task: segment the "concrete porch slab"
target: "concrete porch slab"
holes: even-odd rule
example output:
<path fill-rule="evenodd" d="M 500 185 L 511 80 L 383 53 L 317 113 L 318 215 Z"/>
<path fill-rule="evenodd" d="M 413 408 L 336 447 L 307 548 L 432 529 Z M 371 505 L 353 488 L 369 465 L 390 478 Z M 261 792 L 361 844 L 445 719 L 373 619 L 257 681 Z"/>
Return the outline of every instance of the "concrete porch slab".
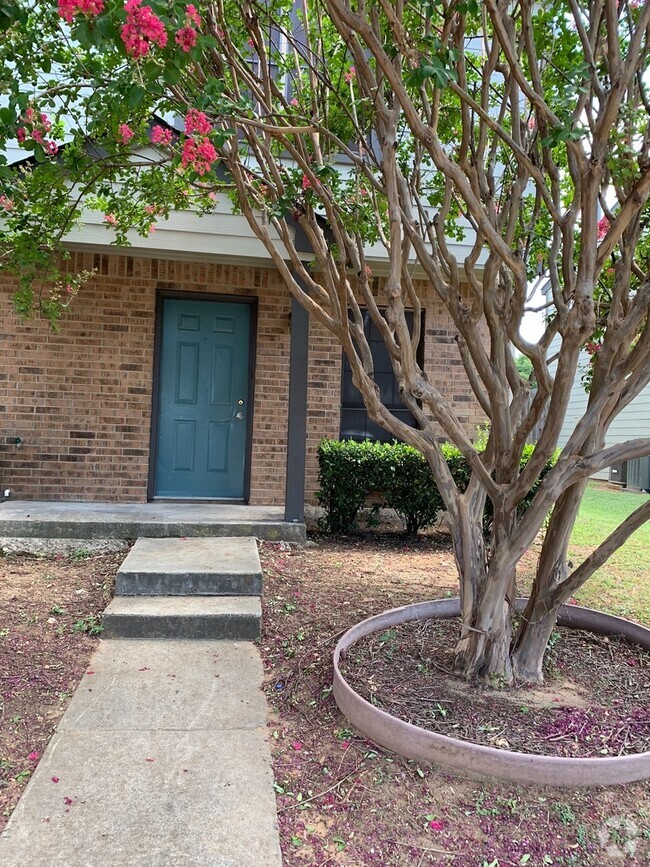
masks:
<path fill-rule="evenodd" d="M 86 538 L 105 538 L 134 539 L 140 537 L 172 537 L 251 536 L 263 539 L 304 543 L 306 536 L 304 523 L 290 523 L 285 521 L 283 507 L 252 506 L 233 504 L 156 502 L 140 504 L 124 504 L 81 502 L 53 502 L 8 500 L 0 504 L 0 537 L 61 538 L 81 539 Z"/>

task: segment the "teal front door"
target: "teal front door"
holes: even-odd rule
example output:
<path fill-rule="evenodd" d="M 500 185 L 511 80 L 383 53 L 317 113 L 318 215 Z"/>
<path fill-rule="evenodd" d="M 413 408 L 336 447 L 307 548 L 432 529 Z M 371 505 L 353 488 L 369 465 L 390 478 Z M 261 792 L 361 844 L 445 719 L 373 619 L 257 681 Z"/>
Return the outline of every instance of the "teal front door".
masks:
<path fill-rule="evenodd" d="M 249 404 L 250 304 L 167 298 L 162 301 L 161 327 L 162 331 L 159 365 L 159 401 L 154 496 L 174 498 L 223 498 L 244 499 L 245 490 Z"/>

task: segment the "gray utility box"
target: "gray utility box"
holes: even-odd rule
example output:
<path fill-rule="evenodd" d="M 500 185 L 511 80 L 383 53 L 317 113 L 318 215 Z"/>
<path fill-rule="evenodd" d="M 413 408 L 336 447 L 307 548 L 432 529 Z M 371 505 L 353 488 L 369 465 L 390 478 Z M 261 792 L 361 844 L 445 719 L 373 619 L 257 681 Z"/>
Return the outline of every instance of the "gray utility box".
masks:
<path fill-rule="evenodd" d="M 644 491 L 650 492 L 650 456 L 645 456 L 627 462 L 627 489 L 631 490 Z"/>
<path fill-rule="evenodd" d="M 609 481 L 616 484 L 623 486 L 627 485 L 627 462 L 623 462 L 612 466 L 609 471 Z"/>

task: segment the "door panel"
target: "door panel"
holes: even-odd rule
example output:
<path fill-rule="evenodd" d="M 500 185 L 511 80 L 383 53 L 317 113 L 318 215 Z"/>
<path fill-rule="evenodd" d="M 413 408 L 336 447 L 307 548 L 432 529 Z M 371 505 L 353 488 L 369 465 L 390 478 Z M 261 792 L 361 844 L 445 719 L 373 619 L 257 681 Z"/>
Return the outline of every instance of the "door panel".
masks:
<path fill-rule="evenodd" d="M 250 305 L 205 300 L 163 299 L 161 321 L 162 333 L 159 372 L 159 407 L 154 495 L 162 497 L 193 498 L 243 498 L 247 450 L 250 325 Z"/>

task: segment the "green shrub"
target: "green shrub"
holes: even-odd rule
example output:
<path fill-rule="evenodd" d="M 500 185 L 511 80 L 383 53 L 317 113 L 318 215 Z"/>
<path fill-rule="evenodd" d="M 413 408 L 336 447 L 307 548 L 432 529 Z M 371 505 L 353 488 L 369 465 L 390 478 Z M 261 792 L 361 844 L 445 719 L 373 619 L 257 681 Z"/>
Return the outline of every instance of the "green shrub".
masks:
<path fill-rule="evenodd" d="M 382 489 L 387 507 L 395 510 L 404 524 L 407 533 L 416 534 L 418 530 L 431 525 L 436 521 L 438 512 L 445 508 L 430 469 L 423 455 L 411 446 L 399 443 L 386 444 L 382 457 L 384 485 Z"/>
<path fill-rule="evenodd" d="M 368 441 L 363 442 L 324 440 L 320 443 L 318 451 L 320 489 L 316 495 L 318 502 L 325 508 L 326 514 L 322 526 L 331 533 L 340 534 L 356 529 L 358 512 L 371 492 L 379 487 L 376 452 L 378 444 Z"/>
<path fill-rule="evenodd" d="M 315 496 L 326 512 L 320 526 L 331 533 L 344 534 L 357 529 L 358 514 L 371 494 L 378 492 L 381 497 L 381 504 L 396 511 L 405 526 L 406 532 L 412 534 L 436 522 L 438 513 L 444 506 L 430 469 L 423 455 L 413 447 L 397 442 L 389 443 L 322 440 L 318 450 L 320 489 Z M 469 483 L 470 473 L 466 460 L 456 447 L 447 443 L 441 447 L 456 484 L 463 492 Z M 519 507 L 519 514 L 523 513 L 532 500 L 542 479 L 557 459 L 557 454 L 544 467 L 539 478 Z M 493 514 L 492 503 L 487 500 L 484 522 L 485 533 L 489 532 Z M 522 453 L 521 468 L 525 467 L 534 450 L 534 445 L 527 445 Z"/>
<path fill-rule="evenodd" d="M 346 533 L 356 529 L 359 511 L 373 492 L 379 492 L 382 498 L 382 505 L 395 510 L 410 534 L 435 522 L 438 511 L 443 508 L 443 503 L 426 460 L 420 452 L 412 447 L 401 443 L 389 443 L 323 440 L 319 447 L 320 489 L 315 496 L 327 512 L 321 524 L 328 531 L 334 533 Z"/>

